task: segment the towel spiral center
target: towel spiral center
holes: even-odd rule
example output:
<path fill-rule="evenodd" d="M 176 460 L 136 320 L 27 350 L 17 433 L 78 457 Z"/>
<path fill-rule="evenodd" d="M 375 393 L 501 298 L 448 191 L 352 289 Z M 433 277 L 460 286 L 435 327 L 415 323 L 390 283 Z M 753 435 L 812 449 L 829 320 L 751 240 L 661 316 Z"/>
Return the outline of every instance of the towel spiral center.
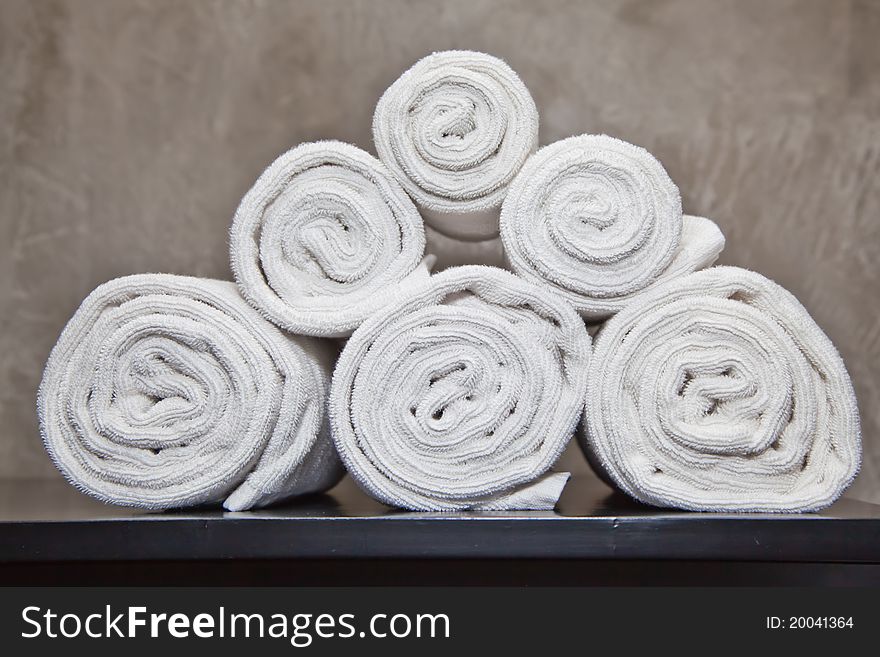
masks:
<path fill-rule="evenodd" d="M 502 208 L 501 233 L 507 255 L 515 271 L 526 278 L 542 282 L 549 281 L 580 310 L 587 310 L 594 301 L 619 298 L 636 293 L 658 279 L 668 267 L 678 246 L 682 230 L 682 218 L 679 192 L 659 162 L 643 149 L 610 137 L 586 135 L 565 139 L 543 148 L 528 160 L 514 182 Z"/>
<path fill-rule="evenodd" d="M 631 257 L 650 239 L 655 239 L 657 216 L 644 202 L 645 196 L 642 192 L 644 185 L 632 171 L 602 166 L 599 171 L 577 168 L 553 179 L 544 190 L 544 198 L 539 200 L 543 225 L 546 232 L 546 243 L 551 244 L 555 252 L 563 254 L 574 263 L 589 263 L 599 266 L 612 266 Z"/>
<path fill-rule="evenodd" d="M 272 409 L 277 404 L 258 383 L 253 374 L 254 367 L 273 368 L 267 353 L 238 341 L 227 316 L 200 303 L 183 299 L 175 300 L 174 312 L 169 306 L 166 313 L 151 312 L 148 297 L 134 300 L 106 313 L 95 325 L 88 350 L 82 350 L 83 366 L 94 373 L 81 389 L 88 418 L 70 418 L 80 426 L 93 426 L 97 436 L 125 449 L 146 450 L 138 456 L 147 460 L 170 448 L 179 448 L 190 458 L 216 459 L 223 454 L 217 450 L 232 449 L 238 432 L 246 429 L 240 412 L 258 402 Z M 190 450 L 208 440 L 214 447 L 205 453 Z M 98 440 L 85 448 L 102 453 Z"/>
<path fill-rule="evenodd" d="M 473 168 L 491 158 L 501 145 L 507 130 L 507 114 L 502 101 L 503 91 L 491 77 L 460 72 L 447 75 L 425 89 L 414 98 L 408 110 L 411 139 L 416 149 L 411 153 L 427 165 L 443 171 L 460 171 Z"/>
<path fill-rule="evenodd" d="M 452 480 L 463 494 L 475 494 L 493 484 L 501 469 L 538 449 L 545 437 L 526 431 L 538 409 L 554 402 L 547 395 L 552 389 L 552 367 L 534 366 L 535 334 L 512 326 L 504 317 L 481 314 L 476 310 L 433 306 L 400 318 L 378 336 L 359 368 L 352 396 L 353 412 L 366 414 L 362 425 L 371 429 L 363 438 L 363 447 L 386 476 L 411 486 L 406 474 L 417 467 L 419 487 L 436 495 L 448 489 Z M 373 434 L 400 437 L 393 441 L 373 439 Z M 388 385 L 376 386 L 375 381 L 384 381 Z M 399 356 L 389 360 L 389 352 Z"/>
<path fill-rule="evenodd" d="M 392 209 L 382 196 L 379 189 L 362 176 L 342 167 L 327 165 L 314 168 L 293 179 L 266 211 L 260 232 L 260 263 L 270 286 L 282 298 L 293 302 L 300 296 L 347 293 L 381 275 L 401 248 L 401 235 Z"/>
<path fill-rule="evenodd" d="M 210 390 L 207 384 L 210 375 L 204 371 L 208 366 L 195 358 L 199 350 L 193 350 L 183 341 L 175 340 L 170 345 L 165 337 L 145 337 L 127 353 L 120 356 L 113 378 L 114 387 L 111 396 L 111 406 L 119 417 L 126 419 L 130 426 L 155 425 L 169 428 L 176 419 L 196 417 L 206 407 Z M 190 355 L 181 359 L 179 354 L 182 349 Z"/>
<path fill-rule="evenodd" d="M 813 426 L 795 406 L 794 400 L 809 397 L 809 383 L 791 366 L 800 356 L 796 346 L 771 318 L 746 305 L 726 299 L 692 299 L 649 310 L 626 339 L 621 355 L 625 360 L 624 376 L 630 399 L 646 426 L 656 427 L 649 433 L 658 450 L 684 463 L 707 455 L 734 456 L 745 460 L 760 458 L 765 465 L 789 467 L 793 444 L 799 450 L 804 448 L 803 436 L 808 435 Z M 657 372 L 649 378 L 644 372 Z"/>
<path fill-rule="evenodd" d="M 373 122 L 374 139 L 380 159 L 390 168 L 416 202 L 430 211 L 445 214 L 484 212 L 499 206 L 511 181 L 537 144 L 537 110 L 524 84 L 503 61 L 480 53 L 453 51 L 433 54 L 419 61 L 388 88 L 377 105 Z M 488 237 L 481 227 L 477 232 L 483 240 Z"/>

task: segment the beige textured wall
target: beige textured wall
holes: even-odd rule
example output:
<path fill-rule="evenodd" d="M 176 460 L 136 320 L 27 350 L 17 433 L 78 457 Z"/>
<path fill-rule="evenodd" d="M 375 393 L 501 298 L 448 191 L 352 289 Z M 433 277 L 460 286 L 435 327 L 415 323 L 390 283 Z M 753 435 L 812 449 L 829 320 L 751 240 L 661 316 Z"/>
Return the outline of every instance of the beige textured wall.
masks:
<path fill-rule="evenodd" d="M 194 1 L 3 1 L 0 5 L 0 450 L 0 477 L 57 477 L 39 445 L 33 408 L 41 367 L 64 322 L 84 295 L 106 278 L 139 271 L 162 271 L 228 277 L 225 233 L 238 200 L 270 159 L 298 141 L 335 137 L 372 150 L 369 128 L 374 103 L 387 85 L 414 60 L 433 50 L 466 47 L 504 57 L 525 80 L 541 110 L 541 143 L 581 132 L 606 132 L 647 147 L 661 159 L 682 190 L 687 211 L 715 217 L 729 238 L 723 261 L 760 270 L 795 292 L 842 350 L 860 397 L 867 457 L 855 494 L 880 502 L 880 167 L 880 3 L 854 0 L 539 2 L 534 0 L 426 2 L 317 0 L 300 2 Z"/>

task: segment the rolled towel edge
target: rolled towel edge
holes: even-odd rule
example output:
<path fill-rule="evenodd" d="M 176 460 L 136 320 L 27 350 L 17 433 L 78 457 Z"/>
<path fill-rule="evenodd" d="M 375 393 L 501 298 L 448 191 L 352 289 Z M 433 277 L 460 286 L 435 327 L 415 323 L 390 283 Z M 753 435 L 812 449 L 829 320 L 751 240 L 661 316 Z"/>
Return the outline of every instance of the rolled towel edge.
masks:
<path fill-rule="evenodd" d="M 640 290 L 623 296 L 604 298 L 589 298 L 555 284 L 528 270 L 517 272 L 521 276 L 532 283 L 549 287 L 562 296 L 573 305 L 587 323 L 600 323 L 615 315 L 640 296 L 650 293 L 655 288 L 679 277 L 711 266 L 717 260 L 724 248 L 726 240 L 718 225 L 710 219 L 693 215 L 682 215 L 683 226 L 680 242 L 670 263 L 657 278 Z M 505 258 L 506 265 L 512 269 L 515 265 Z"/>

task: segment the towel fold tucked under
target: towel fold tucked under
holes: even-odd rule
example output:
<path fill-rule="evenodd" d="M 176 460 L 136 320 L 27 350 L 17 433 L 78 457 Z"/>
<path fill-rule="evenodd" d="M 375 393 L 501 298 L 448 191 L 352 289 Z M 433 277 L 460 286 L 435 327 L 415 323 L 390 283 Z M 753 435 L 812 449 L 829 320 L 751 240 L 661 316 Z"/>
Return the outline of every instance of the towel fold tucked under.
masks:
<path fill-rule="evenodd" d="M 417 62 L 386 90 L 376 107 L 373 122 L 374 141 L 380 158 L 391 170 L 419 206 L 427 224 L 437 230 L 456 239 L 484 240 L 497 235 L 499 210 L 509 184 L 526 159 L 537 148 L 538 114 L 534 101 L 516 73 L 503 61 L 485 54 L 466 51 L 446 51 L 432 54 Z"/>
<path fill-rule="evenodd" d="M 682 216 L 680 193 L 661 165 L 650 153 L 639 147 L 608 136 L 586 135 L 565 139 L 545 147 L 530 157 L 510 188 L 501 212 L 501 232 L 506 258 L 512 270 L 532 282 L 549 286 L 564 296 L 589 321 L 600 321 L 615 313 L 640 294 L 657 283 L 711 265 L 724 247 L 724 238 L 717 226 L 707 218 Z"/>
<path fill-rule="evenodd" d="M 855 395 L 846 369 L 835 348 L 797 300 L 783 288 L 756 273 L 733 267 L 715 267 L 678 278 L 638 297 L 605 324 L 598 335 L 590 368 L 581 443 L 591 462 L 626 493 L 648 504 L 694 510 L 790 512 L 816 510 L 833 503 L 854 478 L 860 463 L 860 425 Z"/>
<path fill-rule="evenodd" d="M 324 490 L 338 481 L 343 472 L 326 427 L 325 406 L 333 349 L 317 340 L 288 336 L 258 314 L 240 296 L 234 283 L 169 275 L 147 274 L 124 277 L 104 283 L 88 296 L 66 326 L 48 360 L 38 396 L 38 413 L 45 446 L 57 467 L 77 488 L 106 502 L 150 509 L 161 509 L 222 502 L 231 511 L 261 506 L 296 495 Z"/>
<path fill-rule="evenodd" d="M 285 153 L 272 163 L 242 200 L 232 223 L 230 245 L 232 270 L 245 298 L 275 324 L 294 333 L 328 337 L 345 337 L 368 316 L 393 299 L 414 279 L 427 277 L 428 271 L 422 260 L 425 243 L 423 222 L 415 206 L 382 163 L 361 149 L 340 142 L 327 141 L 303 144 Z"/>
<path fill-rule="evenodd" d="M 554 506 L 568 478 L 568 473 L 545 474 L 569 442 L 581 415 L 591 343 L 581 318 L 565 301 L 502 270 L 483 266 L 452 268 L 434 276 L 405 299 L 366 321 L 350 338 L 335 368 L 330 401 L 330 418 L 334 441 L 350 473 L 368 493 L 388 504 L 416 510 L 500 509 L 548 509 Z"/>

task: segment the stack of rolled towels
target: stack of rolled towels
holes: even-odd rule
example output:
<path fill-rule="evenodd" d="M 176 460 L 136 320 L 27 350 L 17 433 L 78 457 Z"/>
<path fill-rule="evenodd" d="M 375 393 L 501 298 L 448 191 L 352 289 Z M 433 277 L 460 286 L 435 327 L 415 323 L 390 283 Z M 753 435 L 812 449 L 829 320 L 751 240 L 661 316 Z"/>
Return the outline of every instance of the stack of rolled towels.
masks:
<path fill-rule="evenodd" d="M 524 84 L 507 64 L 487 54 L 457 51 L 431 54 L 402 74 L 379 99 L 372 126 L 377 156 L 334 140 L 302 144 L 277 157 L 244 196 L 231 223 L 230 260 L 235 283 L 172 275 L 140 274 L 109 281 L 90 294 L 68 322 L 48 360 L 37 399 L 43 441 L 56 466 L 77 488 L 108 503 L 155 509 L 218 504 L 236 512 L 330 489 L 347 470 L 366 493 L 391 506 L 426 511 L 553 509 L 570 476 L 552 467 L 575 435 L 589 463 L 606 482 L 647 505 L 702 511 L 791 512 L 818 510 L 834 502 L 852 481 L 860 465 L 860 427 L 855 395 L 843 362 L 831 342 L 792 294 L 754 271 L 714 265 L 725 239 L 712 220 L 683 213 L 680 192 L 658 160 L 642 148 L 603 134 L 575 136 L 538 148 L 538 110 Z"/>

